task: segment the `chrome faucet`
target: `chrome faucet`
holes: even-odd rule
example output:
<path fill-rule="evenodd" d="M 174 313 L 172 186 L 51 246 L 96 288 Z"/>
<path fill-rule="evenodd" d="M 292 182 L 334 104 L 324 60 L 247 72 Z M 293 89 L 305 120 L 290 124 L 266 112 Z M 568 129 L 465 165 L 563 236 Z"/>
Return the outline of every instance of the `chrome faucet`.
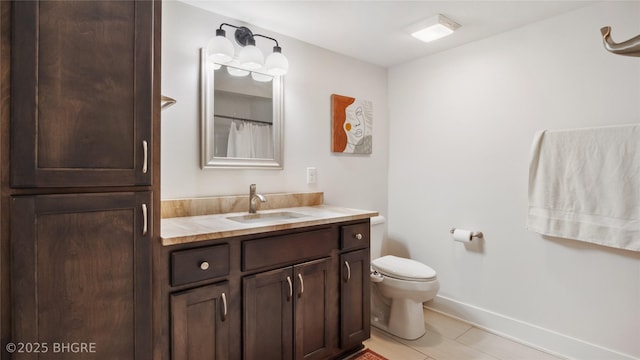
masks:
<path fill-rule="evenodd" d="M 252 213 L 256 213 L 256 208 L 257 204 L 256 199 L 259 199 L 262 203 L 266 202 L 266 198 L 263 195 L 256 193 L 256 184 L 251 184 L 250 186 L 249 203 L 249 213 L 254 214 Z"/>

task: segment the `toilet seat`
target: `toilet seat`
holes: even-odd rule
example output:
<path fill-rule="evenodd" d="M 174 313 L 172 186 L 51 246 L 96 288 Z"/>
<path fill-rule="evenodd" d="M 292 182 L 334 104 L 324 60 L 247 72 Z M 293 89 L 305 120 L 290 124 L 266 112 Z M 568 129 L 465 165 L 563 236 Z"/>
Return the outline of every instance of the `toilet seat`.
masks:
<path fill-rule="evenodd" d="M 412 281 L 431 281 L 436 279 L 436 271 L 424 264 L 414 260 L 405 258 L 398 257 L 391 255 L 388 255 L 375 259 L 371 263 L 372 267 L 383 275 L 401 280 Z"/>

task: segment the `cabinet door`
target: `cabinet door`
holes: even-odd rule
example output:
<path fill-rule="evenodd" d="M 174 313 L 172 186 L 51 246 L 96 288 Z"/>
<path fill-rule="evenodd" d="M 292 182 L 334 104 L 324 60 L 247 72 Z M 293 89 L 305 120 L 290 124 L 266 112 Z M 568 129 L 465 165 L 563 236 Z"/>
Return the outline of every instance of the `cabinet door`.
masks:
<path fill-rule="evenodd" d="M 341 322 L 340 327 L 341 348 L 346 349 L 357 346 L 370 336 L 370 257 L 369 248 L 345 253 L 340 256 L 341 268 L 340 305 Z"/>
<path fill-rule="evenodd" d="M 292 303 L 294 294 L 292 272 L 292 268 L 280 269 L 249 276 L 243 278 L 243 354 L 245 360 L 287 360 L 293 358 L 293 308 Z"/>
<path fill-rule="evenodd" d="M 294 266 L 293 271 L 294 281 L 295 337 L 294 341 L 295 359 L 319 359 L 326 358 L 330 352 L 329 328 L 330 324 L 329 307 L 329 296 L 330 284 L 329 269 L 330 259 L 323 259 Z"/>
<path fill-rule="evenodd" d="M 151 209 L 143 210 L 152 201 L 150 192 L 27 196 L 11 198 L 11 218 L 13 343 L 48 343 L 50 356 L 55 357 L 53 343 L 84 343 L 93 345 L 94 354 L 66 352 L 58 355 L 67 359 L 83 359 L 91 357 L 103 359 L 149 359 L 152 352 L 151 333 L 151 298 L 150 223 L 143 213 L 151 214 Z M 13 359 L 37 359 L 39 354 L 15 353 Z"/>
<path fill-rule="evenodd" d="M 61 1 L 17 1 L 13 3 L 13 35 L 11 72 L 11 185 L 15 187 L 56 187 L 134 185 L 149 185 L 151 181 L 151 156 L 153 29 L 154 1 Z"/>
<path fill-rule="evenodd" d="M 215 359 L 224 360 L 229 359 L 229 329 L 227 297 L 229 290 L 228 281 L 217 284 L 202 287 L 171 295 L 172 360 L 211 360 Z"/>

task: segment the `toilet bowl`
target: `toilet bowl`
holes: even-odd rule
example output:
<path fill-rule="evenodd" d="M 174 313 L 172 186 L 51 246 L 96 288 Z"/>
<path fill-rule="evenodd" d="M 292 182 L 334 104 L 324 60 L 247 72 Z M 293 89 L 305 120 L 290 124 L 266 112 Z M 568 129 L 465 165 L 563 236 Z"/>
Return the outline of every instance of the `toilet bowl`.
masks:
<path fill-rule="evenodd" d="M 412 340 L 421 337 L 426 332 L 425 327 L 423 309 L 423 302 L 433 299 L 437 293 L 439 286 L 435 271 L 429 267 L 414 260 L 388 255 L 372 260 L 372 264 L 374 287 L 378 288 L 379 294 L 373 293 L 374 296 L 380 295 L 388 299 L 374 306 L 389 306 L 389 312 L 385 321 L 380 318 L 373 319 L 372 324 L 402 338 Z M 371 312 L 386 314 L 385 310 L 376 309 Z"/>
<path fill-rule="evenodd" d="M 371 292 L 371 324 L 396 336 L 410 340 L 417 339 L 426 333 L 423 309 L 423 302 L 431 300 L 436 296 L 439 286 L 435 271 L 427 265 L 414 260 L 390 255 L 380 256 L 382 240 L 384 236 L 384 218 L 380 216 L 371 219 L 371 279 L 372 283 Z"/>

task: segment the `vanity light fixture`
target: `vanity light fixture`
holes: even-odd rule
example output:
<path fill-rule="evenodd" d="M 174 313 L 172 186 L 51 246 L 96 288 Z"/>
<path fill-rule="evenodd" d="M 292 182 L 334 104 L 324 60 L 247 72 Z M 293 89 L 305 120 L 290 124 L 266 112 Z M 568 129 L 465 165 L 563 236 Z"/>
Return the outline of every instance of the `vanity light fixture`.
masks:
<path fill-rule="evenodd" d="M 222 26 L 232 27 L 236 29 L 234 35 L 236 41 L 242 48 L 238 54 L 237 59 L 240 67 L 249 70 L 254 70 L 263 69 L 267 73 L 274 76 L 286 74 L 289 66 L 287 58 L 282 54 L 282 50 L 276 39 L 260 34 L 256 34 L 246 27 L 243 26 L 239 27 L 226 23 L 222 23 L 216 31 L 216 36 L 210 40 L 207 46 L 207 57 L 212 63 L 226 64 L 234 60 L 234 47 L 230 40 L 226 38 L 226 33 Z M 255 37 L 265 38 L 275 42 L 272 53 L 265 59 L 263 53 L 256 46 Z"/>
<path fill-rule="evenodd" d="M 216 29 L 216 36 L 210 40 L 207 46 L 207 59 L 214 63 L 221 63 L 223 64 L 229 62 L 233 59 L 234 48 L 232 43 L 226 38 L 226 32 L 222 28 Z"/>
<path fill-rule="evenodd" d="M 411 33 L 411 35 L 420 40 L 426 42 L 430 42 L 449 35 L 459 28 L 461 25 L 443 15 L 439 14 L 437 15 L 417 23 L 406 29 Z"/>

